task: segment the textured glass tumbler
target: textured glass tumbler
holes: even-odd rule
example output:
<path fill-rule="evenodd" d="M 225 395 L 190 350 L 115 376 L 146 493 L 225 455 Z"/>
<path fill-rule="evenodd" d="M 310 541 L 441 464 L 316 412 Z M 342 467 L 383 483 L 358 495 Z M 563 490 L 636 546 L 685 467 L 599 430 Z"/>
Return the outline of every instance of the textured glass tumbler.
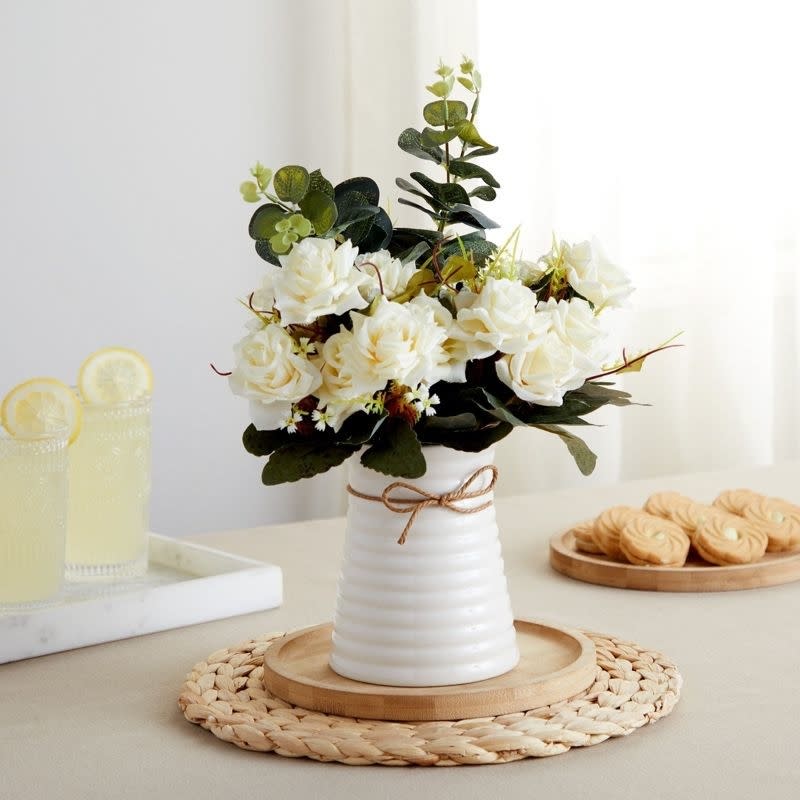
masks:
<path fill-rule="evenodd" d="M 66 522 L 67 518 L 68 478 L 67 434 L 33 438 L 10 438 L 0 431 L 0 610 L 16 610 L 48 604 L 60 594 L 64 572 Z"/>
<path fill-rule="evenodd" d="M 70 499 L 66 549 L 67 575 L 68 580 L 135 577 L 145 574 L 147 567 L 147 537 L 149 529 L 151 428 L 150 398 L 139 401 L 110 405 L 83 404 L 83 423 L 80 435 L 70 449 Z"/>

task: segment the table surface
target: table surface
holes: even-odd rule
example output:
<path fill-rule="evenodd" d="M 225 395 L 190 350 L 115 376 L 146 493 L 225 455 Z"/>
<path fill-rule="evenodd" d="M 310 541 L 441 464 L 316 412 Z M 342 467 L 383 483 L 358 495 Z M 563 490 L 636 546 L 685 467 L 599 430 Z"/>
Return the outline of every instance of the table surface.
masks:
<path fill-rule="evenodd" d="M 800 797 L 800 691 L 800 583 L 755 590 L 707 594 L 671 594 L 628 591 L 580 583 L 553 572 L 548 565 L 548 541 L 551 535 L 616 503 L 641 504 L 652 490 L 674 489 L 708 501 L 721 489 L 741 486 L 800 500 L 800 461 L 767 467 L 690 475 L 502 499 L 497 503 L 508 578 L 516 616 L 560 623 L 628 638 L 663 652 L 676 661 L 685 679 L 682 698 L 672 715 L 626 738 L 547 759 L 534 759 L 493 767 L 422 768 L 352 767 L 246 752 L 216 739 L 212 734 L 185 721 L 175 703 L 186 671 L 213 651 L 262 633 L 287 630 L 331 619 L 343 536 L 342 518 L 195 536 L 196 541 L 280 565 L 284 569 L 285 601 L 278 609 L 0 666 L 0 796 L 3 800 L 115 798 L 262 797 L 287 798 L 487 798 L 575 797 L 776 798 Z"/>

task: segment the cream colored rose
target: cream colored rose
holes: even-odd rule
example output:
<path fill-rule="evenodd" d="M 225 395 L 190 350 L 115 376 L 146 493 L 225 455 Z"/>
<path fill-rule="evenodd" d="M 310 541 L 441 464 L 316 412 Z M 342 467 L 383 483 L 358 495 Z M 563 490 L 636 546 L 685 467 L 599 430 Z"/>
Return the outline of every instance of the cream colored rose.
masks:
<path fill-rule="evenodd" d="M 441 380 L 453 383 L 466 382 L 465 370 L 469 357 L 465 341 L 452 337 L 458 326 L 448 309 L 437 300 L 423 293 L 417 296 L 407 304 L 419 314 L 424 324 L 438 326 L 445 334 L 440 347 L 433 349 L 430 353 L 430 365 L 427 380 L 430 385 Z"/>
<path fill-rule="evenodd" d="M 496 371 L 499 379 L 513 391 L 520 399 L 545 406 L 561 406 L 565 392 L 579 387 L 584 381 L 584 376 L 575 366 L 572 348 L 561 340 L 555 332 L 551 332 L 537 338 L 531 348 L 527 351 L 505 356 L 496 362 Z"/>
<path fill-rule="evenodd" d="M 242 339 L 235 347 L 235 366 L 229 381 L 232 393 L 251 399 L 250 409 L 254 424 L 261 430 L 276 429 L 290 413 L 292 404 L 312 393 L 320 386 L 322 379 L 318 368 L 303 355 L 298 353 L 293 339 L 280 325 L 272 324 Z"/>
<path fill-rule="evenodd" d="M 334 240 L 309 237 L 296 244 L 288 255 L 279 257 L 281 268 L 274 277 L 272 288 L 283 325 L 311 323 L 320 316 L 332 314 L 341 315 L 352 309 L 364 308 L 368 303 L 358 290 L 369 281 L 369 277 L 354 267 L 354 261 L 358 251 L 348 240 L 337 248 Z"/>
<path fill-rule="evenodd" d="M 545 303 L 539 303 L 537 309 L 540 314 L 549 315 L 551 322 L 551 328 L 562 341 L 573 349 L 573 358 L 576 369 L 587 376 L 597 372 L 603 360 L 607 357 L 606 332 L 596 315 L 585 300 L 574 298 L 570 301 L 562 300 L 557 302 L 553 297 Z"/>
<path fill-rule="evenodd" d="M 411 305 L 393 302 L 381 297 L 371 315 L 353 314 L 353 340 L 350 352 L 353 386 L 358 393 L 371 394 L 384 388 L 389 380 L 393 380 L 414 387 L 424 380 L 430 380 L 439 362 L 442 345 L 447 337 L 447 332 L 436 324 L 431 312 Z"/>
<path fill-rule="evenodd" d="M 350 415 L 363 408 L 365 397 L 354 389 L 351 368 L 353 357 L 351 353 L 352 349 L 353 333 L 342 327 L 339 332 L 333 335 L 324 343 L 320 356 L 315 362 L 321 372 L 322 382 L 316 394 L 320 402 L 320 408 L 325 410 L 327 423 L 337 431 Z"/>
<path fill-rule="evenodd" d="M 361 287 L 361 295 L 370 302 L 380 294 L 391 300 L 404 292 L 410 279 L 416 271 L 416 264 L 412 261 L 404 265 L 399 259 L 393 258 L 388 251 L 382 250 L 374 253 L 369 253 L 358 256 L 355 261 L 356 267 L 367 276 L 368 280 Z"/>
<path fill-rule="evenodd" d="M 598 312 L 605 308 L 624 306 L 626 298 L 633 292 L 633 287 L 627 274 L 620 268 L 609 261 L 596 240 L 590 242 L 586 241 L 573 245 L 561 242 L 558 248 L 568 282 L 578 294 L 590 301 Z"/>
<path fill-rule="evenodd" d="M 458 295 L 457 326 L 452 336 L 464 342 L 470 359 L 487 357 L 497 352 L 513 354 L 528 349 L 532 341 L 547 329 L 550 320 L 538 316 L 536 312 L 537 299 L 534 293 L 520 282 L 507 279 L 488 278 L 479 294 L 463 292 Z"/>

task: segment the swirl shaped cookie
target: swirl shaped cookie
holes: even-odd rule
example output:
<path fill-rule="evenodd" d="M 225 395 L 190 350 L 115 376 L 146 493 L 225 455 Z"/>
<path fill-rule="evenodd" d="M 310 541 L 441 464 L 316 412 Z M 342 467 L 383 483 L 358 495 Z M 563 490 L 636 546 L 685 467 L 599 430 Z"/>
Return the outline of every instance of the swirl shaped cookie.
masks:
<path fill-rule="evenodd" d="M 648 514 L 639 514 L 629 518 L 622 528 L 619 541 L 620 550 L 630 563 L 643 566 L 669 566 L 674 567 L 683 566 L 689 553 L 690 539 L 679 525 L 661 517 Z"/>
<path fill-rule="evenodd" d="M 591 554 L 601 554 L 604 552 L 595 541 L 593 532 L 594 528 L 594 521 L 590 520 L 575 525 L 570 531 L 573 535 L 575 539 L 575 546 L 577 550 Z"/>
<path fill-rule="evenodd" d="M 593 534 L 594 541 L 607 556 L 619 560 L 624 560 L 624 556 L 619 546 L 620 535 L 623 527 L 630 518 L 636 515 L 642 514 L 641 510 L 626 506 L 620 505 L 611 507 L 603 511 L 594 521 Z"/>
<path fill-rule="evenodd" d="M 709 517 L 697 527 L 693 540 L 693 545 L 701 557 L 710 563 L 722 566 L 737 564 L 751 563 L 762 558 L 767 548 L 768 538 L 766 533 L 743 518 L 730 514 L 717 514 Z"/>
<path fill-rule="evenodd" d="M 711 516 L 726 513 L 720 508 L 691 501 L 687 503 L 675 506 L 672 512 L 670 519 L 681 527 L 687 534 L 691 540 L 693 540 L 698 526 Z"/>
<path fill-rule="evenodd" d="M 741 516 L 745 507 L 755 499 L 761 496 L 749 489 L 732 489 L 721 492 L 714 500 L 711 504 L 729 513 Z"/>
<path fill-rule="evenodd" d="M 756 494 L 743 508 L 742 515 L 746 520 L 765 533 L 768 538 L 768 543 L 766 548 L 768 552 L 781 552 L 796 549 L 800 544 L 800 515 L 796 514 L 795 507 L 785 501 Z"/>
<path fill-rule="evenodd" d="M 671 520 L 676 509 L 681 508 L 693 502 L 691 498 L 674 491 L 664 491 L 655 493 L 649 496 L 644 505 L 644 510 L 649 514 Z"/>

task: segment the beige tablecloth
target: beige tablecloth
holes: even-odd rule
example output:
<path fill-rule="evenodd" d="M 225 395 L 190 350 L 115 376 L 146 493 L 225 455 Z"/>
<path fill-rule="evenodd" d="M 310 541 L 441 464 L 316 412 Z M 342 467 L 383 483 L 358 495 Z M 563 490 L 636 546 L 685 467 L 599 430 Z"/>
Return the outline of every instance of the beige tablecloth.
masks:
<path fill-rule="evenodd" d="M 800 583 L 759 590 L 709 594 L 668 594 L 627 591 L 583 584 L 554 573 L 548 566 L 547 545 L 550 535 L 615 503 L 640 504 L 652 490 L 673 488 L 706 500 L 722 489 L 742 485 L 800 500 L 800 462 L 772 467 L 635 482 L 615 486 L 515 497 L 497 503 L 508 575 L 515 614 L 627 637 L 664 652 L 677 662 L 686 680 L 682 699 L 673 715 L 629 737 L 548 759 L 529 760 L 496 767 L 419 768 L 351 767 L 244 752 L 185 722 L 175 702 L 186 671 L 212 651 L 264 632 L 290 629 L 331 619 L 343 532 L 343 520 L 318 521 L 195 537 L 199 542 L 281 565 L 285 574 L 285 602 L 280 609 L 0 666 L 0 796 L 1 800 L 117 798 L 327 798 L 403 798 L 593 798 L 800 798 Z"/>

